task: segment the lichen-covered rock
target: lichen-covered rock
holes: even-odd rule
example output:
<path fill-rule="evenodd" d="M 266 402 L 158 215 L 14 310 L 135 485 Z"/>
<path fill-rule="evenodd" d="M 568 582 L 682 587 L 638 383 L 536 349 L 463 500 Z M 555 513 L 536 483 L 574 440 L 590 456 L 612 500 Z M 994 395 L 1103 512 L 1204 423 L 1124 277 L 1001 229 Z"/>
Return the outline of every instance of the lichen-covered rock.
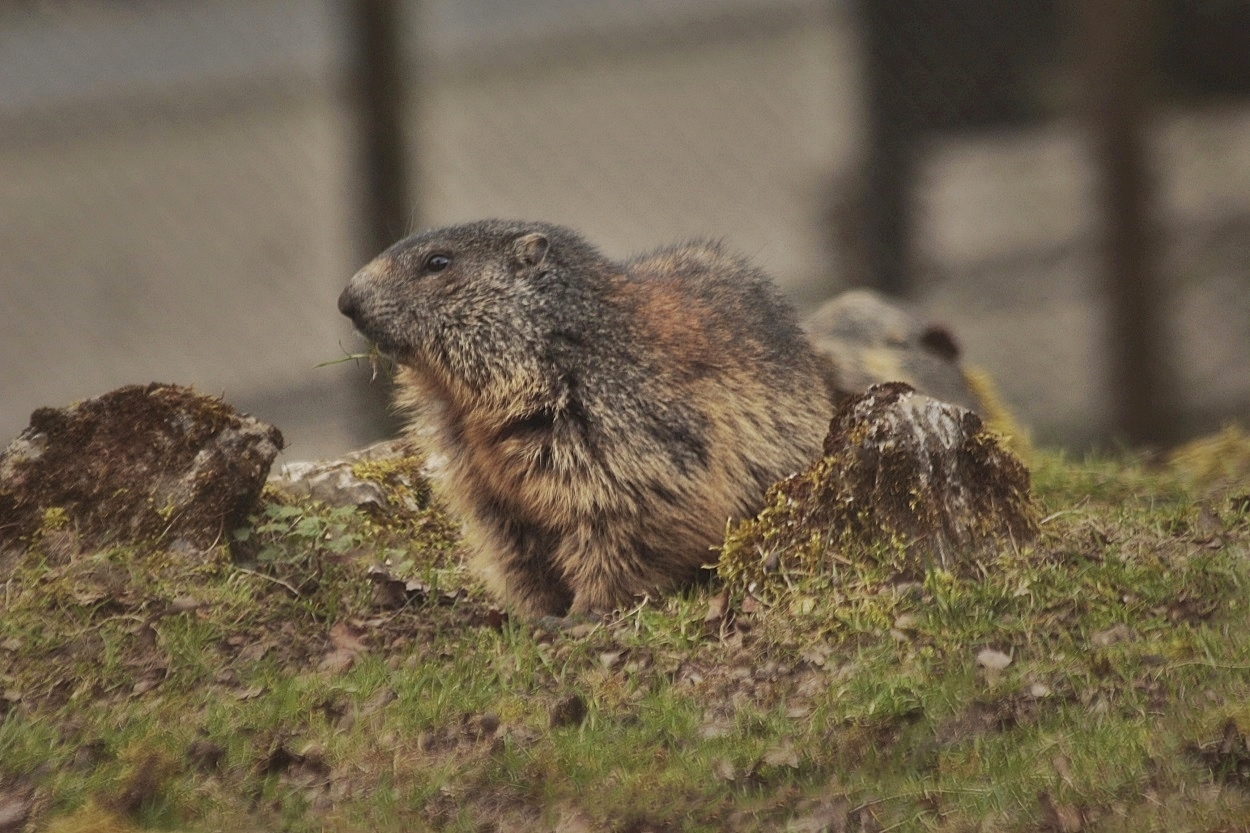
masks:
<path fill-rule="evenodd" d="M 284 443 L 277 428 L 242 414 L 221 400 L 204 396 L 184 387 L 154 383 L 144 386 L 128 386 L 62 409 L 42 408 L 32 413 L 30 425 L 0 455 L 0 550 L 21 546 L 50 523 L 72 530 L 82 548 L 98 548 L 117 542 L 156 542 L 204 549 L 223 539 L 228 530 L 243 523 L 257 501 L 272 462 Z"/>
<path fill-rule="evenodd" d="M 278 493 L 294 499 L 311 499 L 334 507 L 354 507 L 367 510 L 379 517 L 408 518 L 428 512 L 432 503 L 432 488 L 427 476 L 425 458 L 402 439 L 392 439 L 379 442 L 332 460 L 285 463 L 269 477 L 267 486 Z"/>
<path fill-rule="evenodd" d="M 1036 510 L 1030 499 L 1029 471 L 1014 454 L 1003 448 L 973 412 L 915 392 L 908 384 L 890 383 L 876 386 L 844 403 L 832 420 L 822 459 L 807 470 L 779 482 L 767 493 L 765 509 L 757 518 L 741 523 L 728 534 L 719 562 L 721 576 L 743 586 L 761 585 L 789 573 L 813 574 L 829 569 L 834 562 L 857 558 L 885 559 L 901 577 L 918 578 L 931 566 L 970 575 L 979 558 L 995 547 L 1025 544 L 1037 534 Z"/>
<path fill-rule="evenodd" d="M 284 463 L 268 479 L 269 486 L 293 497 L 311 498 L 331 506 L 386 507 L 387 499 L 382 484 L 373 479 L 362 477 L 355 470 L 360 463 L 399 460 L 406 452 L 400 441 L 391 440 L 374 444 L 358 451 L 351 452 L 338 459 L 319 461 L 300 461 Z"/>

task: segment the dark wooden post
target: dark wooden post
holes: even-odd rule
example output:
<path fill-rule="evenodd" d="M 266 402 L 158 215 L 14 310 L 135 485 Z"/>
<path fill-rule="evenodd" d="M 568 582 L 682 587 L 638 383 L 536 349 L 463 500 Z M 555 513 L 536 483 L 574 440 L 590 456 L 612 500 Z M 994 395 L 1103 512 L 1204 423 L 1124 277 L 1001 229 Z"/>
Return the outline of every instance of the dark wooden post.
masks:
<path fill-rule="evenodd" d="M 910 98 L 916 93 L 912 81 L 915 70 L 914 31 L 915 5 L 907 0 L 870 0 L 859 4 L 860 25 L 864 43 L 867 125 L 863 210 L 863 242 L 868 282 L 874 289 L 892 295 L 905 295 L 910 288 L 908 259 L 913 226 L 912 193 L 920 104 Z"/>
<path fill-rule="evenodd" d="M 1149 95 L 1158 22 L 1154 0 L 1078 0 L 1088 107 L 1086 117 L 1095 163 L 1102 224 L 1101 259 L 1102 282 L 1109 302 L 1108 341 L 1111 391 L 1116 435 L 1133 444 L 1161 444 L 1177 437 L 1175 391 L 1167 349 L 1166 293 L 1159 274 L 1159 235 L 1146 131 L 1150 114 Z"/>
<path fill-rule="evenodd" d="M 409 87 L 402 41 L 401 16 L 403 4 L 400 0 L 351 0 L 356 79 L 355 92 L 358 102 L 362 183 L 362 245 L 369 258 L 408 233 L 414 221 L 413 202 L 409 192 L 405 114 Z"/>
<path fill-rule="evenodd" d="M 360 243 L 359 263 L 363 264 L 402 237 L 416 225 L 415 202 L 409 190 L 407 133 L 404 125 L 409 86 L 402 37 L 402 15 L 405 4 L 399 0 L 347 0 L 352 52 L 352 94 L 356 109 L 359 183 L 358 228 Z M 396 433 L 399 424 L 389 409 L 391 387 L 388 379 L 370 380 L 368 372 L 363 372 L 357 384 L 361 426 L 358 440 L 366 442 Z"/>

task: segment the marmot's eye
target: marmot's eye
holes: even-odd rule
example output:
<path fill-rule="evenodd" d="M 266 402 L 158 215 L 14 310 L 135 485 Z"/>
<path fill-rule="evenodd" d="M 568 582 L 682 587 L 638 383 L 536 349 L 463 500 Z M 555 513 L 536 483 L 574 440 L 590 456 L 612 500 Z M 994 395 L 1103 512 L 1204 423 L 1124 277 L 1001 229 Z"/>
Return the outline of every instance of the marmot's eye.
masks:
<path fill-rule="evenodd" d="M 444 271 L 451 263 L 451 258 L 445 254 L 435 253 L 427 256 L 424 261 L 423 268 L 424 272 L 434 273 Z"/>

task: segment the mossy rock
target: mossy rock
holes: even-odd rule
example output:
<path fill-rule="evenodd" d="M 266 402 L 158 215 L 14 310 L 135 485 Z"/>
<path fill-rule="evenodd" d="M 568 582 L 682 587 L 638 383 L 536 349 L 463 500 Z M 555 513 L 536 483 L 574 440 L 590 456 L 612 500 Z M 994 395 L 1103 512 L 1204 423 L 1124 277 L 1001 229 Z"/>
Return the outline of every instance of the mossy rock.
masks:
<path fill-rule="evenodd" d="M 64 408 L 40 408 L 32 414 L 30 425 L 0 455 L 0 550 L 24 547 L 53 527 L 73 535 L 81 549 L 100 549 L 116 542 L 182 543 L 205 550 L 243 522 L 256 503 L 273 460 L 284 444 L 279 430 L 241 413 L 223 401 L 180 386 L 156 383 L 143 386 L 127 386 Z"/>
<path fill-rule="evenodd" d="M 889 568 L 899 579 L 921 579 L 927 569 L 940 568 L 960 576 L 977 573 L 981 556 L 1000 546 L 1020 546 L 1034 539 L 1038 530 L 1037 512 L 1031 499 L 1029 470 L 988 431 L 974 412 L 919 394 L 904 382 L 877 385 L 845 402 L 833 418 L 821 461 L 771 487 L 760 515 L 730 529 L 719 559 L 719 574 L 731 583 L 749 589 L 784 585 L 787 576 L 820 574 L 857 559 L 870 559 Z"/>

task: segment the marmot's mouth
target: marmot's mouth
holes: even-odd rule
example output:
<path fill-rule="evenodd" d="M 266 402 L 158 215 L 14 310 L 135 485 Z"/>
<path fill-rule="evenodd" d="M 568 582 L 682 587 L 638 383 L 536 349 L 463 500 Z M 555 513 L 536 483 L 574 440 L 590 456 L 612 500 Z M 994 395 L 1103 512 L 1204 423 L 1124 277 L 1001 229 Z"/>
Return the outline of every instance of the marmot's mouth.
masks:
<path fill-rule="evenodd" d="M 391 364 L 402 364 L 401 351 L 392 346 L 375 339 L 369 339 L 369 354 L 371 362 L 379 360 Z"/>
<path fill-rule="evenodd" d="M 353 329 L 355 334 L 367 341 L 371 356 L 379 356 L 392 361 L 398 361 L 399 354 L 403 352 L 381 333 L 374 332 L 368 327 L 353 319 Z"/>

